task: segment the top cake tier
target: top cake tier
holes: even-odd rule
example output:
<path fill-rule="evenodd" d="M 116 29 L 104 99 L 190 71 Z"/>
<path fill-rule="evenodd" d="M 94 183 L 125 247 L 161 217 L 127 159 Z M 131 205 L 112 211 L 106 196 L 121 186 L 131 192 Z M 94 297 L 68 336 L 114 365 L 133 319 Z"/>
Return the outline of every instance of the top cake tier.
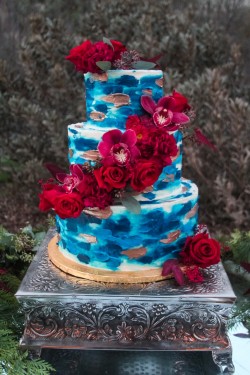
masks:
<path fill-rule="evenodd" d="M 115 128 L 122 130 L 125 129 L 126 120 L 129 115 L 141 115 L 146 114 L 141 105 L 141 95 L 150 95 L 156 102 L 164 95 L 163 90 L 163 72 L 160 70 L 110 70 L 102 74 L 85 73 L 84 77 L 86 90 L 86 109 L 88 126 L 95 129 L 100 128 L 109 130 Z"/>

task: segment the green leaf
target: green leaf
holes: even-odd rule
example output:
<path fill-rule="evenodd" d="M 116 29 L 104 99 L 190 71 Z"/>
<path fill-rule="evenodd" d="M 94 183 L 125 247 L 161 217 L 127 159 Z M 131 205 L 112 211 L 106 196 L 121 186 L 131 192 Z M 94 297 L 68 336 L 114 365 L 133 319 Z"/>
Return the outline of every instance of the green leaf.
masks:
<path fill-rule="evenodd" d="M 145 69 L 146 70 L 154 68 L 156 65 L 155 63 L 146 61 L 137 61 L 133 63 L 133 68 L 136 69 L 141 70 Z"/>
<path fill-rule="evenodd" d="M 141 212 L 141 208 L 140 204 L 134 197 L 130 196 L 128 197 L 124 197 L 121 202 L 129 211 L 135 214 L 140 214 Z"/>
<path fill-rule="evenodd" d="M 27 226 L 23 228 L 21 232 L 28 235 L 32 238 L 34 238 L 34 235 L 33 230 L 31 225 L 30 224 L 28 225 Z"/>
<path fill-rule="evenodd" d="M 39 232 L 35 233 L 35 240 L 36 244 L 40 244 L 44 238 L 46 234 L 46 232 L 42 231 L 44 232 Z"/>
<path fill-rule="evenodd" d="M 104 71 L 106 71 L 110 69 L 111 67 L 111 62 L 109 61 L 100 61 L 96 62 L 96 65 L 101 69 Z"/>
<path fill-rule="evenodd" d="M 112 47 L 113 51 L 114 49 L 114 47 L 111 41 L 109 41 L 111 40 L 105 37 L 103 37 L 103 42 L 107 44 Z"/>

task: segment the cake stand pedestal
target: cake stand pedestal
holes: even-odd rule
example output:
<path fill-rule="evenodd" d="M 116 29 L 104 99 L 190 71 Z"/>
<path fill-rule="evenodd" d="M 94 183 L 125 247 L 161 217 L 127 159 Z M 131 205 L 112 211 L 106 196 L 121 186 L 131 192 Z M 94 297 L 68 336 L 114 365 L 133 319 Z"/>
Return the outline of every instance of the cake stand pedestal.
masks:
<path fill-rule="evenodd" d="M 135 284 L 113 284 L 91 281 L 67 275 L 55 267 L 48 258 L 47 245 L 55 234 L 55 230 L 50 230 L 42 244 L 38 248 L 37 253 L 26 274 L 16 295 L 25 314 L 25 328 L 20 343 L 22 348 L 30 350 L 31 355 L 39 355 L 42 348 L 68 349 L 138 351 L 186 351 L 191 352 L 210 351 L 214 362 L 219 368 L 220 372 L 230 374 L 234 372 L 234 367 L 232 361 L 232 351 L 226 330 L 226 323 L 232 306 L 236 298 L 222 264 L 215 265 L 206 270 L 205 281 L 200 284 L 190 283 L 180 288 L 173 279 L 153 283 Z M 182 373 L 184 365 L 177 361 L 177 371 L 168 373 Z"/>

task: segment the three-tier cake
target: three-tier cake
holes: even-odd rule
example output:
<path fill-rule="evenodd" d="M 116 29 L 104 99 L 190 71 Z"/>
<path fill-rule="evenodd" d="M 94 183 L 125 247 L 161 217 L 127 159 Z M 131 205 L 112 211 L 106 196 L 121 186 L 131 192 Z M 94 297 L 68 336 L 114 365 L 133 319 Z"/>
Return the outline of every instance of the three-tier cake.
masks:
<path fill-rule="evenodd" d="M 164 97 L 163 86 L 163 74 L 161 70 L 129 69 L 119 69 L 94 72 L 90 69 L 84 76 L 86 91 L 86 104 L 87 122 L 68 125 L 68 132 L 70 173 L 66 174 L 60 170 L 52 170 L 57 183 L 49 182 L 43 185 L 43 192 L 40 196 L 40 209 L 46 210 L 51 208 L 55 210 L 58 235 L 49 244 L 49 256 L 53 263 L 65 272 L 78 276 L 100 281 L 130 283 L 162 280 L 162 266 L 166 261 L 177 258 L 188 238 L 194 237 L 197 226 L 198 190 L 194 183 L 182 177 L 182 125 L 188 122 L 190 107 L 185 97 L 175 91 L 170 95 Z"/>

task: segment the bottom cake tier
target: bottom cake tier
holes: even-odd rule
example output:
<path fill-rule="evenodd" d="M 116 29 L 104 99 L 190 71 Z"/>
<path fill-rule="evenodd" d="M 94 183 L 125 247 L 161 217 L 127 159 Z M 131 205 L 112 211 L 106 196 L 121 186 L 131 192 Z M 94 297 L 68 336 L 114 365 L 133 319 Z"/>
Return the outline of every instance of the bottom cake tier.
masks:
<path fill-rule="evenodd" d="M 49 249 L 49 255 L 54 264 L 68 273 L 94 280 L 113 282 L 132 282 L 153 281 L 162 279 L 161 272 L 162 265 L 167 259 L 176 258 L 183 246 L 187 237 L 193 235 L 197 225 L 198 197 L 198 190 L 195 184 L 187 180 L 182 180 L 182 192 L 175 196 L 164 198 L 162 194 L 157 200 L 157 192 L 154 196 L 154 200 L 147 199 L 143 196 L 138 196 L 141 206 L 141 213 L 137 215 L 129 211 L 123 205 L 114 205 L 105 211 L 91 210 L 82 213 L 80 217 L 73 219 L 63 219 L 56 217 L 58 237 L 51 242 Z"/>

